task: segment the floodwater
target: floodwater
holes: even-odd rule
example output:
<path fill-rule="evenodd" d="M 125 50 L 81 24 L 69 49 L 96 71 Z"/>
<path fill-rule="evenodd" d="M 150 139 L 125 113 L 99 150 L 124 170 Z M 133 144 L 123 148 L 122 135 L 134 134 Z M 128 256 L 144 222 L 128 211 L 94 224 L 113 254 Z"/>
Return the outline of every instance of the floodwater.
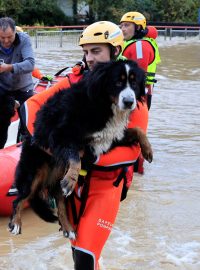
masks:
<path fill-rule="evenodd" d="M 200 270 L 200 205 L 199 201 L 200 195 L 200 134 L 199 127 L 200 111 L 199 107 L 200 101 L 200 43 L 199 39 L 178 40 L 174 38 L 170 41 L 159 40 L 162 62 L 158 69 L 158 82 L 155 87 L 150 115 L 148 134 L 154 150 L 154 161 L 150 164 L 145 163 L 145 175 L 136 175 L 127 199 L 122 203 L 115 226 L 102 254 L 104 269 L 111 270 Z M 73 269 L 70 246 L 67 240 L 62 238 L 62 234 L 58 232 L 58 225 L 44 223 L 28 209 L 24 212 L 22 236 L 11 236 L 6 229 L 8 218 L 1 218 L 0 225 L 0 269 L 17 270 L 64 270 Z M 70 52 L 65 49 L 36 49 L 37 65 L 46 73 L 53 74 L 60 68 L 72 64 L 81 58 L 82 52 L 71 47 Z"/>

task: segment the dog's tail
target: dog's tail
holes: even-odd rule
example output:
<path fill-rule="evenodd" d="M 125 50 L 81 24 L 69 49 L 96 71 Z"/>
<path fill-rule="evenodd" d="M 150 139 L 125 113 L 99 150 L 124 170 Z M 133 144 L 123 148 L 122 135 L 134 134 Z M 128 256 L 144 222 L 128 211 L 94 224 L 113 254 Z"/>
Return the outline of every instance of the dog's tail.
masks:
<path fill-rule="evenodd" d="M 50 206 L 48 202 L 40 197 L 38 193 L 35 193 L 33 197 L 29 200 L 30 204 L 31 207 L 38 216 L 45 221 L 48 222 L 54 223 L 54 222 L 58 221 L 58 217 L 54 215 L 53 210 Z"/>

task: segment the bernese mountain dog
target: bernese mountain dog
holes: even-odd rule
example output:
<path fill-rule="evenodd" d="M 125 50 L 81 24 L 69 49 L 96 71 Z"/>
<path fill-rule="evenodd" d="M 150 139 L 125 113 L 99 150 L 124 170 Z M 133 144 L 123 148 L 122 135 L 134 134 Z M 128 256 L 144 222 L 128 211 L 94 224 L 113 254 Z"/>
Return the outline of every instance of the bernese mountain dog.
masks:
<path fill-rule="evenodd" d="M 15 178 L 15 183 L 18 190 L 18 195 L 13 204 L 13 213 L 9 225 L 9 229 L 13 234 L 17 234 L 21 233 L 21 211 L 23 208 L 23 203 L 28 200 L 34 211 L 43 219 L 49 222 L 53 222 L 59 220 L 64 236 L 75 239 L 76 235 L 67 217 L 65 206 L 65 198 L 71 194 L 77 182 L 81 166 L 81 157 L 86 156 L 97 157 L 102 153 L 108 152 L 114 144 L 134 144 L 135 140 L 141 144 L 143 156 L 150 162 L 152 161 L 152 151 L 151 146 L 142 130 L 138 129 L 126 129 L 131 111 L 135 109 L 137 105 L 137 100 L 141 100 L 145 93 L 145 72 L 134 62 L 130 60 L 120 61 L 104 63 L 100 63 L 78 83 L 71 86 L 71 88 L 62 90 L 57 93 L 46 102 L 38 112 L 34 126 L 34 136 L 26 139 L 23 144 L 20 159 L 16 169 Z M 44 198 L 46 190 L 55 198 L 58 210 L 58 217 L 56 217 Z"/>

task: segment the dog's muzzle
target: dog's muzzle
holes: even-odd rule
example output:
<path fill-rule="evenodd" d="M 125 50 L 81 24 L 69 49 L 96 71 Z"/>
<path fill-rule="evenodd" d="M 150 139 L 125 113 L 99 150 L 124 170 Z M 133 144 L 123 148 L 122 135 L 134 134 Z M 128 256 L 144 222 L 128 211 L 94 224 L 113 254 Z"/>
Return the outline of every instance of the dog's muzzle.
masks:
<path fill-rule="evenodd" d="M 124 105 L 124 109 L 132 109 L 135 101 L 134 98 L 130 97 L 124 97 L 122 101 Z"/>

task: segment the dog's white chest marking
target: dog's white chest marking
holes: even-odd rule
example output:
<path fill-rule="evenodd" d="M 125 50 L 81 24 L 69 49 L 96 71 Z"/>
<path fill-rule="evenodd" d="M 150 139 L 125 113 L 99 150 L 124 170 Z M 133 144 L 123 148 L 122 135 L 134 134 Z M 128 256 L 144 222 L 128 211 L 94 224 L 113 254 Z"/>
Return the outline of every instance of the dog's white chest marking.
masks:
<path fill-rule="evenodd" d="M 124 131 L 128 123 L 130 112 L 129 110 L 121 111 L 117 108 L 117 106 L 113 104 L 112 106 L 113 112 L 113 116 L 108 122 L 103 130 L 94 134 L 93 135 L 93 141 L 91 145 L 94 149 L 95 154 L 98 155 L 109 150 L 113 141 L 122 139 L 124 134 Z"/>

